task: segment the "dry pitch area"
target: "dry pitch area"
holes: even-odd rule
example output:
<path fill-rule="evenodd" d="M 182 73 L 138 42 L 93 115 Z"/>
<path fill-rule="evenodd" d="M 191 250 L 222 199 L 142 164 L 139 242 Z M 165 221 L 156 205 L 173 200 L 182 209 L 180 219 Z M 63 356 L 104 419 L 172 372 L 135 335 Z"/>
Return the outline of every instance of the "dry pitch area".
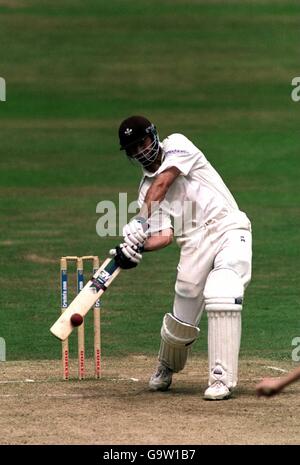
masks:
<path fill-rule="evenodd" d="M 105 359 L 103 366 L 103 375 L 101 380 L 88 379 L 80 382 L 76 380 L 65 382 L 60 379 L 60 361 L 29 361 L 1 363 L 0 395 L 1 399 L 1 409 L 0 424 L 2 444 L 179 444 L 299 444 L 300 418 L 300 385 L 296 384 L 277 397 L 270 399 L 257 399 L 254 393 L 254 386 L 261 377 L 268 375 L 276 376 L 282 373 L 273 368 L 290 369 L 287 363 L 262 360 L 241 360 L 239 388 L 233 399 L 220 402 L 211 402 L 202 400 L 202 394 L 206 384 L 206 360 L 193 357 L 184 371 L 176 376 L 171 390 L 165 393 L 149 393 L 147 386 L 148 378 L 156 363 L 155 359 L 144 356 L 132 356 L 121 359 Z"/>

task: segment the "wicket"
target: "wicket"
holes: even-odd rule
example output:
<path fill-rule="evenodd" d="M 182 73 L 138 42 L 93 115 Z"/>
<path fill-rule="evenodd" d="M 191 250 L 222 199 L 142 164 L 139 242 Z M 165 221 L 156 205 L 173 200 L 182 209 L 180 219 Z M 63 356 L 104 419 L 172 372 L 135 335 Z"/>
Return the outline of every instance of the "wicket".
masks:
<path fill-rule="evenodd" d="M 68 263 L 74 261 L 76 262 L 77 281 L 77 294 L 81 291 L 84 286 L 84 261 L 92 261 L 93 267 L 93 274 L 97 271 L 100 265 L 98 256 L 84 256 L 80 257 L 76 256 L 66 256 L 60 259 L 61 294 L 61 312 L 64 312 L 68 305 Z M 101 374 L 101 344 L 100 321 L 100 300 L 97 300 L 93 308 L 94 330 L 94 370 L 95 378 L 100 378 Z M 84 321 L 78 328 L 78 379 L 81 380 L 85 378 L 85 338 Z M 69 351 L 69 340 L 67 339 L 62 342 L 62 346 L 63 379 L 68 381 L 70 374 Z"/>

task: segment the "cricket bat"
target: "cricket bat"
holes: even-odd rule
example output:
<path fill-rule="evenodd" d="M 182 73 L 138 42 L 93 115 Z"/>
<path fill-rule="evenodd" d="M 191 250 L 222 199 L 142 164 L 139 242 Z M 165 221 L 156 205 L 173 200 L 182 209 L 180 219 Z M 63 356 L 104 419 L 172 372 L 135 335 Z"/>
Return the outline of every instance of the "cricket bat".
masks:
<path fill-rule="evenodd" d="M 70 304 L 53 325 L 50 329 L 51 333 L 59 339 L 63 341 L 68 338 L 75 327 L 71 324 L 71 316 L 75 313 L 79 313 L 83 318 L 93 306 L 97 300 L 103 294 L 122 269 L 117 264 L 114 258 L 108 258 L 96 272 Z"/>

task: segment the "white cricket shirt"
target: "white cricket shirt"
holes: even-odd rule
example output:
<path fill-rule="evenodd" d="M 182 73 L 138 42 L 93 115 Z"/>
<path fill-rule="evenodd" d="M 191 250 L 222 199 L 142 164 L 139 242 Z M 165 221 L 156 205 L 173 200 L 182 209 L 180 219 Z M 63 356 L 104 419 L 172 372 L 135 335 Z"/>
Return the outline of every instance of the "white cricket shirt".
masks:
<path fill-rule="evenodd" d="M 197 239 L 197 235 L 205 226 L 214 222 L 222 229 L 251 229 L 250 221 L 244 213 L 240 211 L 236 202 L 229 190 L 220 176 L 208 161 L 204 155 L 191 141 L 181 134 L 172 134 L 160 143 L 163 153 L 161 166 L 154 174 L 143 168 L 143 177 L 140 185 L 138 202 L 141 207 L 149 187 L 157 176 L 168 168 L 177 167 L 180 173 L 168 190 L 164 201 L 160 204 L 160 208 L 153 213 L 149 220 L 151 233 L 172 227 L 179 245 Z"/>

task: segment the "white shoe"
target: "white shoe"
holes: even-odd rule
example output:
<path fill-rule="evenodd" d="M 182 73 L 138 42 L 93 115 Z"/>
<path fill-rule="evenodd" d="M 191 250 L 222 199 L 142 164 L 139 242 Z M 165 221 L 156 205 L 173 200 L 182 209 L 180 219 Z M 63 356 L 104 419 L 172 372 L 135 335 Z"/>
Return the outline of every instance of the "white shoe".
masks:
<path fill-rule="evenodd" d="M 169 387 L 171 385 L 173 372 L 172 370 L 162 364 L 159 364 L 156 371 L 151 377 L 149 382 L 149 386 L 151 391 L 166 391 Z"/>
<path fill-rule="evenodd" d="M 211 400 L 220 400 L 227 399 L 231 396 L 231 392 L 227 386 L 221 381 L 217 380 L 218 381 L 213 382 L 206 390 L 204 394 L 204 399 Z"/>

